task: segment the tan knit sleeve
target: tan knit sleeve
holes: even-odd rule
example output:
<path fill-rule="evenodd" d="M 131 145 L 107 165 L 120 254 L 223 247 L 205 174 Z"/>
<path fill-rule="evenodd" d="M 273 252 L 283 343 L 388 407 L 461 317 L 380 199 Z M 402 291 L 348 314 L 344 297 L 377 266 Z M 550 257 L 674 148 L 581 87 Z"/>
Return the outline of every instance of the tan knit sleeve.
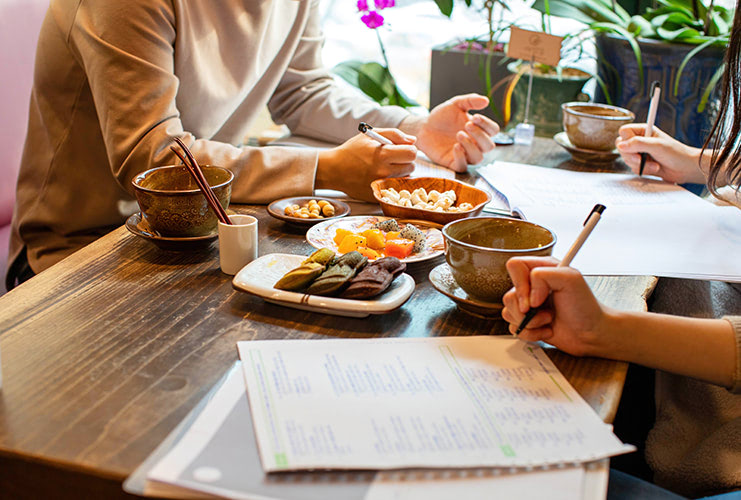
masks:
<path fill-rule="evenodd" d="M 736 394 L 741 394 L 741 316 L 725 316 L 722 318 L 731 323 L 735 331 L 736 365 L 734 377 L 734 382 L 730 390 L 732 392 Z"/>

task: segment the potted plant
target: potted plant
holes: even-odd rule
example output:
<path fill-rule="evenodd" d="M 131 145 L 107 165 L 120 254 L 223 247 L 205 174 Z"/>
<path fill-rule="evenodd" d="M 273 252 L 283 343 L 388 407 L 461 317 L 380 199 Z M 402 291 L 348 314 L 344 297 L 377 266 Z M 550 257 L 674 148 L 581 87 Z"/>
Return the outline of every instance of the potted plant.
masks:
<path fill-rule="evenodd" d="M 512 79 L 506 67 L 507 60 L 504 50 L 504 44 L 498 40 L 500 36 L 510 26 L 504 18 L 504 12 L 510 9 L 502 0 L 484 0 L 477 8 L 485 15 L 487 24 L 487 32 L 467 39 L 454 41 L 433 47 L 431 55 L 430 102 L 431 108 L 456 95 L 467 93 L 480 93 L 490 97 L 490 107 L 480 112 L 493 119 L 502 122 L 507 80 Z M 453 0 L 434 0 L 443 15 L 449 17 L 453 13 Z M 474 0 L 464 0 L 468 7 L 472 7 Z"/>
<path fill-rule="evenodd" d="M 503 0 L 485 0 L 480 9 L 486 16 L 488 31 L 485 35 L 451 45 L 433 48 L 432 56 L 430 94 L 431 105 L 437 104 L 456 94 L 470 92 L 484 93 L 490 97 L 490 108 L 485 113 L 503 125 L 518 123 L 524 121 L 525 105 L 529 77 L 521 78 L 530 65 L 508 59 L 505 54 L 505 44 L 498 42 L 499 37 L 514 26 L 551 33 L 548 15 L 542 14 L 540 27 L 519 19 L 505 20 L 505 11 L 513 12 Z M 558 65 L 553 67 L 541 64 L 534 64 L 533 87 L 528 121 L 533 124 L 537 135 L 550 136 L 561 130 L 560 103 L 577 100 L 584 84 L 594 75 L 572 66 L 588 56 L 584 49 L 585 37 L 581 31 L 564 37 L 562 57 Z M 453 5 L 446 0 L 435 0 L 443 14 L 450 15 Z M 473 0 L 464 0 L 470 7 Z"/>
<path fill-rule="evenodd" d="M 371 6 L 367 0 L 356 0 L 356 6 L 361 15 L 360 19 L 367 27 L 375 32 L 384 64 L 376 62 L 367 62 L 355 60 L 342 62 L 333 68 L 333 72 L 358 89 L 375 101 L 382 105 L 395 105 L 407 108 L 419 106 L 415 101 L 407 96 L 398 86 L 391 72 L 384 45 L 379 30 L 384 24 L 384 18 L 380 11 L 395 6 L 395 0 L 375 0 Z"/>
<path fill-rule="evenodd" d="M 657 79 L 662 85 L 662 97 L 657 118 L 657 125 L 680 141 L 696 146 L 702 145 L 714 119 L 718 104 L 713 92 L 715 85 L 722 75 L 724 50 L 727 45 L 733 16 L 732 10 L 714 4 L 712 0 L 657 0 L 658 7 L 646 9 L 643 13 L 631 15 L 618 4 L 605 0 L 537 0 L 532 7 L 544 13 L 584 21 L 596 35 L 598 74 L 606 86 L 599 92 L 596 99 L 630 109 L 641 119 L 645 118 L 648 106 L 650 83 Z"/>

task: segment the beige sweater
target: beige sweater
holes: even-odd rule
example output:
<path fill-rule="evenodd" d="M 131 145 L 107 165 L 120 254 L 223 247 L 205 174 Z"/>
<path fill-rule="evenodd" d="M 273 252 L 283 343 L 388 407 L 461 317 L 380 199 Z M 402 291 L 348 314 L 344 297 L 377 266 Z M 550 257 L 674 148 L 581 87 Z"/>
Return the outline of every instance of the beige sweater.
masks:
<path fill-rule="evenodd" d="M 653 470 L 655 483 L 687 496 L 696 497 L 741 489 L 741 315 L 741 286 L 725 283 L 694 280 L 662 279 L 654 294 L 653 311 L 695 317 L 718 317 L 728 313 L 736 315 L 723 317 L 733 325 L 736 335 L 736 367 L 733 386 L 730 390 L 685 377 L 658 371 L 656 378 L 656 422 L 646 441 L 646 459 Z"/>
<path fill-rule="evenodd" d="M 254 115 L 267 105 L 276 123 L 286 123 L 293 133 L 340 143 L 355 134 L 360 119 L 382 127 L 397 126 L 408 114 L 399 107 L 381 108 L 353 92 L 337 89 L 320 61 L 322 39 L 316 0 L 52 0 L 39 40 L 27 138 L 20 172 L 11 240 L 11 262 L 26 245 L 31 268 L 38 273 L 120 224 L 137 209 L 129 182 L 138 173 L 154 166 L 179 163 L 169 148 L 173 136 L 181 136 L 201 163 L 222 165 L 236 172 L 232 201 L 261 203 L 289 195 L 312 193 L 317 159 L 314 149 L 241 147 Z"/>

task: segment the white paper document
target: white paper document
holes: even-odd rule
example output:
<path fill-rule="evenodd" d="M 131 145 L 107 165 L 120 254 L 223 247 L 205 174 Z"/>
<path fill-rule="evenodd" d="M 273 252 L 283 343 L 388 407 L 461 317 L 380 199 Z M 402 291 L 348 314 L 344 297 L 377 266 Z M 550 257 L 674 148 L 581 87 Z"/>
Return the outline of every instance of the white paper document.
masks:
<path fill-rule="evenodd" d="M 261 461 L 266 471 L 313 469 L 375 469 L 522 466 L 585 462 L 632 450 L 621 443 L 568 383 L 540 347 L 508 336 L 424 338 L 260 341 L 238 342 Z"/>
<path fill-rule="evenodd" d="M 511 209 L 516 209 L 529 220 L 549 228 L 557 235 L 553 256 L 562 258 L 581 230 L 584 220 L 594 205 L 600 203 L 607 207 L 600 222 L 571 265 L 587 275 L 645 275 L 741 282 L 741 261 L 730 257 L 741 254 L 741 210 L 735 207 L 714 205 L 678 186 L 655 179 L 626 174 L 578 172 L 504 162 L 495 162 L 478 170 L 479 175 L 506 197 Z"/>
<path fill-rule="evenodd" d="M 580 499 L 595 500 L 605 497 L 608 473 L 606 460 L 585 465 L 553 468 L 549 470 L 493 469 L 459 469 L 455 470 L 427 469 L 385 471 L 377 473 L 372 471 L 335 471 L 264 473 L 261 468 L 256 446 L 241 365 L 228 373 L 222 384 L 207 397 L 208 401 L 194 417 L 187 419 L 185 429 L 173 431 L 176 435 L 164 453 L 155 452 L 156 458 L 150 457 L 144 471 L 135 474 L 145 474 L 146 484 L 137 487 L 139 479 L 129 478 L 125 484 L 126 490 L 133 493 L 168 498 L 203 498 L 213 496 L 241 499 L 324 500 L 427 500 L 461 498 L 472 500 L 502 498 L 564 500 Z"/>

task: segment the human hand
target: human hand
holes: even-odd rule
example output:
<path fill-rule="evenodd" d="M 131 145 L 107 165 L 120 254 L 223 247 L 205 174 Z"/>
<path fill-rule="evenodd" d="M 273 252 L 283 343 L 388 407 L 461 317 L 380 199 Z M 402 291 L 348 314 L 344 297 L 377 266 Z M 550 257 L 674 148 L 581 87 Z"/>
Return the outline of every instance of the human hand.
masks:
<path fill-rule="evenodd" d="M 340 190 L 353 198 L 375 202 L 370 185 L 372 181 L 380 178 L 404 176 L 410 174 L 414 169 L 414 161 L 417 155 L 416 138 L 395 129 L 373 128 L 376 132 L 392 141 L 394 145 L 383 145 L 364 134 L 359 134 L 337 147 L 329 150 L 320 151 L 315 184 L 315 188 L 327 188 Z"/>
<path fill-rule="evenodd" d="M 579 271 L 569 267 L 557 267 L 558 260 L 548 257 L 516 257 L 510 259 L 506 266 L 515 287 L 504 294 L 502 317 L 510 323 L 510 331 L 514 333 L 528 310 L 532 307 L 538 307 L 549 301 L 533 318 L 519 335 L 521 339 L 529 341 L 545 341 L 572 355 L 595 355 L 602 351 L 598 348 L 606 339 L 605 335 L 607 316 L 603 307 L 596 299 Z"/>
<path fill-rule="evenodd" d="M 491 137 L 499 133 L 499 126 L 487 117 L 479 114 L 469 115 L 468 110 L 482 109 L 487 106 L 489 101 L 487 97 L 475 94 L 469 94 L 451 98 L 432 109 L 429 116 L 418 121 L 416 128 L 410 130 L 417 135 L 417 145 L 432 161 L 458 172 L 465 172 L 469 164 L 481 163 L 484 154 L 496 147 Z"/>
<path fill-rule="evenodd" d="M 645 152 L 649 154 L 644 167 L 643 174 L 659 176 L 667 182 L 678 183 L 705 183 L 706 179 L 700 167 L 700 150 L 683 144 L 662 131 L 654 127 L 652 137 L 645 137 L 646 124 L 628 124 L 620 128 L 620 136 L 616 141 L 616 145 L 623 159 L 633 172 L 639 173 L 641 158 L 640 153 Z"/>

